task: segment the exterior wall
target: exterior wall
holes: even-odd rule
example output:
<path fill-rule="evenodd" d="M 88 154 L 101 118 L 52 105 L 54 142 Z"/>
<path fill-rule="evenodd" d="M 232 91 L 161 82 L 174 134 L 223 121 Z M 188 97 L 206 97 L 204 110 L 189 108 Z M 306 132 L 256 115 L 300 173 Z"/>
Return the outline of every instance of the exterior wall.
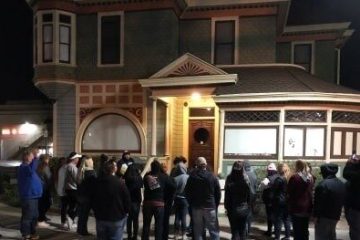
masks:
<path fill-rule="evenodd" d="M 274 63 L 276 58 L 276 19 L 275 15 L 270 17 L 259 17 L 239 18 L 239 26 L 240 30 L 239 37 L 239 64 L 251 64 L 270 63 Z"/>
<path fill-rule="evenodd" d="M 172 118 L 172 124 L 171 128 L 172 136 L 171 135 L 172 148 L 171 150 L 172 156 L 180 155 L 187 156 L 189 151 L 185 148 L 184 143 L 184 139 L 186 135 L 187 130 L 185 126 L 184 117 L 184 104 L 185 100 L 183 99 L 174 99 L 171 113 L 172 115 L 171 120 Z"/>
<path fill-rule="evenodd" d="M 210 63 L 211 61 L 211 19 L 206 19 L 204 20 L 184 20 L 180 21 L 180 28 L 179 26 L 180 34 L 180 38 L 179 49 L 180 55 L 184 54 L 188 52 Z"/>
<path fill-rule="evenodd" d="M 97 14 L 85 15 L 77 15 L 77 21 L 78 36 L 77 39 L 77 78 L 80 80 L 111 80 L 145 78 L 150 76 L 173 60 L 178 56 L 178 19 L 174 12 L 170 10 L 165 10 L 161 11 L 133 12 L 125 12 L 124 17 L 124 67 L 97 67 Z"/>
<path fill-rule="evenodd" d="M 320 78 L 326 81 L 334 83 L 336 82 L 336 62 L 337 60 L 335 48 L 335 42 L 333 41 L 317 41 L 315 44 L 315 75 Z"/>
<path fill-rule="evenodd" d="M 67 93 L 57 100 L 54 106 L 54 131 L 53 135 L 54 141 L 54 155 L 59 157 L 64 156 L 68 156 L 69 153 L 75 150 L 75 145 L 76 123 L 76 105 L 74 104 L 76 100 L 76 95 L 75 86 L 73 85 Z"/>
<path fill-rule="evenodd" d="M 276 62 L 279 63 L 291 63 L 291 44 L 289 43 L 277 43 L 276 46 Z"/>

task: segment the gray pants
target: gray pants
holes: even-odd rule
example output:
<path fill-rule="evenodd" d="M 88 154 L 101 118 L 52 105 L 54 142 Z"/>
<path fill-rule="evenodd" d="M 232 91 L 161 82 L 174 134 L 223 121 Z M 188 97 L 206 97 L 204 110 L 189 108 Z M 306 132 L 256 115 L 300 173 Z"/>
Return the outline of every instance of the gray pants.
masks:
<path fill-rule="evenodd" d="M 336 226 L 338 221 L 336 220 L 325 218 L 318 218 L 315 224 L 315 240 L 336 240 Z"/>
<path fill-rule="evenodd" d="M 202 237 L 205 227 L 209 230 L 211 240 L 220 240 L 219 233 L 219 226 L 218 222 L 217 213 L 215 209 L 214 209 L 193 208 L 192 211 L 193 228 L 194 234 L 194 239 L 197 240 L 206 240 L 202 238 Z"/>
<path fill-rule="evenodd" d="M 347 221 L 349 225 L 349 231 L 350 239 L 353 240 L 360 240 L 360 211 L 355 210 L 351 208 L 350 209 L 346 209 L 345 213 Z"/>

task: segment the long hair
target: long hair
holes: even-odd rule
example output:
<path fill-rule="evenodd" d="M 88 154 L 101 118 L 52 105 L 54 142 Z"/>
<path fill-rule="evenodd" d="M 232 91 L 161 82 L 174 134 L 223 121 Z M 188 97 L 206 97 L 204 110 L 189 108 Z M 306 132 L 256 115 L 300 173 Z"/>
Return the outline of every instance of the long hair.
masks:
<path fill-rule="evenodd" d="M 91 157 L 89 156 L 84 155 L 81 159 L 81 160 L 78 171 L 77 180 L 78 184 L 80 184 L 84 179 L 85 171 L 88 170 L 93 170 L 93 161 Z"/>
<path fill-rule="evenodd" d="M 300 160 L 297 160 L 295 164 L 295 170 L 297 173 L 300 172 L 306 171 L 307 165 L 304 161 Z"/>
<path fill-rule="evenodd" d="M 244 164 L 244 162 L 242 161 L 238 161 L 234 162 L 231 173 L 230 172 L 229 178 L 234 182 L 244 182 L 249 185 L 250 183 L 248 176 L 245 171 Z"/>
<path fill-rule="evenodd" d="M 157 160 L 154 160 L 151 164 L 151 174 L 154 175 L 159 175 L 157 174 L 161 173 L 162 169 L 161 163 Z"/>
<path fill-rule="evenodd" d="M 50 156 L 47 154 L 42 154 L 39 159 L 39 164 L 37 170 L 39 173 L 43 173 L 45 169 L 45 167 L 49 166 L 48 165 L 48 161 L 50 160 Z"/>
<path fill-rule="evenodd" d="M 287 181 L 290 179 L 291 175 L 291 171 L 289 167 L 286 163 L 280 163 L 280 165 L 279 163 L 277 167 L 278 171 L 278 172 L 280 175 L 285 177 Z"/>

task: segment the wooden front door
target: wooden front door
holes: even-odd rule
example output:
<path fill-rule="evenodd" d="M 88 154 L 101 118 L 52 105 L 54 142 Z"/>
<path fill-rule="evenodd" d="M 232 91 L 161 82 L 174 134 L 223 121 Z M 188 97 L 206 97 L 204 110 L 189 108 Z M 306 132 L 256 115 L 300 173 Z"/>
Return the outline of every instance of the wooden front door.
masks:
<path fill-rule="evenodd" d="M 208 166 L 214 172 L 214 120 L 190 120 L 189 123 L 189 166 L 192 168 L 194 165 L 197 158 L 201 156 L 206 158 Z"/>

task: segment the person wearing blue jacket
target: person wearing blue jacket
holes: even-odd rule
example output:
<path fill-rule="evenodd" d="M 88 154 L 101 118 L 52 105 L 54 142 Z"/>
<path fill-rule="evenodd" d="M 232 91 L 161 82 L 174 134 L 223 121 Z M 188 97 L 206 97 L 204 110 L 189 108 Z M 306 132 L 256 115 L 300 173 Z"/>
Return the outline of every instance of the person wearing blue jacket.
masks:
<path fill-rule="evenodd" d="M 30 151 L 25 151 L 23 155 L 23 159 L 22 163 L 19 167 L 18 172 L 18 186 L 20 199 L 21 201 L 22 213 L 20 225 L 20 229 L 23 239 L 29 239 L 34 240 L 39 238 L 36 234 L 36 228 L 38 216 L 38 200 L 42 195 L 42 184 L 40 179 L 36 171 L 38 166 L 38 159 L 34 157 L 33 153 Z"/>

